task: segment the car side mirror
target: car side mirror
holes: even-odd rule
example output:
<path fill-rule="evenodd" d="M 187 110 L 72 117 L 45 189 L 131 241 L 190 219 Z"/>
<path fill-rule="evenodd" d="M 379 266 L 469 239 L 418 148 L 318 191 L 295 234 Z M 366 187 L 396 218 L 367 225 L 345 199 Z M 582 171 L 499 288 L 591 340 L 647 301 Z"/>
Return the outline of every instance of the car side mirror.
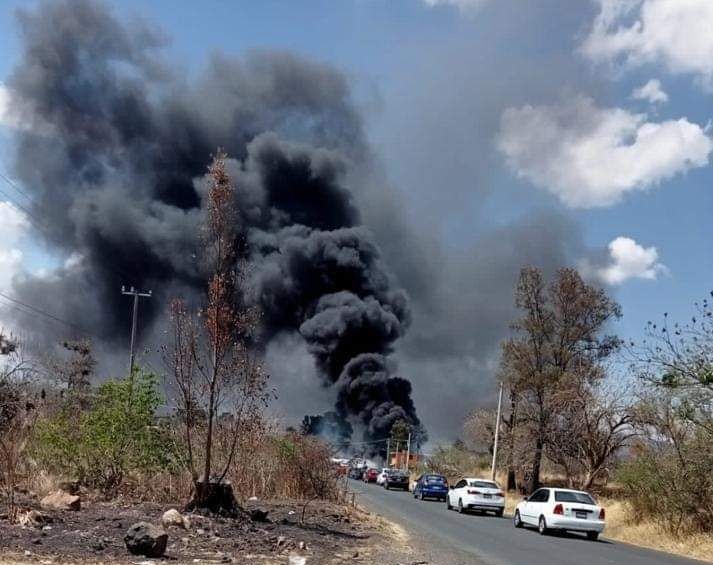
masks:
<path fill-rule="evenodd" d="M 449 490 L 453 490 L 454 488 L 453 484 L 452 486 L 451 484 L 449 487 Z"/>
<path fill-rule="evenodd" d="M 529 500 L 529 497 L 527 496 L 525 496 L 521 499 L 526 502 Z"/>

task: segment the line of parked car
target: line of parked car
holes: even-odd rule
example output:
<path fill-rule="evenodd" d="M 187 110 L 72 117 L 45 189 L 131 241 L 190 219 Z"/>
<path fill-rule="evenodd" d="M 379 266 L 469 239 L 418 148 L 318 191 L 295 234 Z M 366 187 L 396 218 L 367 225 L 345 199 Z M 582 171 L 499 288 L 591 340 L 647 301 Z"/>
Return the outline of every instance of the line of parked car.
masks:
<path fill-rule="evenodd" d="M 409 491 L 409 483 L 410 477 L 407 472 L 399 469 L 387 468 L 383 468 L 380 473 L 376 468 L 369 468 L 365 469 L 353 469 L 349 477 L 359 480 L 363 480 L 366 483 L 374 483 L 387 489 L 399 489 Z"/>
<path fill-rule="evenodd" d="M 445 476 L 438 474 L 422 474 L 410 487 L 408 473 L 397 469 L 384 468 L 380 471 L 375 468 L 352 469 L 349 477 L 369 483 L 374 483 L 387 489 L 396 488 L 412 491 L 414 497 L 421 500 L 432 499 L 445 502 L 447 510 L 456 510 L 460 513 L 474 511 L 482 514 L 491 513 L 498 517 L 502 517 L 505 510 L 505 493 L 495 481 L 477 478 L 462 478 L 450 486 Z M 518 503 L 513 514 L 513 523 L 516 528 L 535 526 L 541 535 L 545 535 L 553 531 L 569 531 L 585 533 L 588 539 L 596 540 L 605 527 L 605 511 L 588 492 L 569 489 L 545 487 L 539 489 Z"/>

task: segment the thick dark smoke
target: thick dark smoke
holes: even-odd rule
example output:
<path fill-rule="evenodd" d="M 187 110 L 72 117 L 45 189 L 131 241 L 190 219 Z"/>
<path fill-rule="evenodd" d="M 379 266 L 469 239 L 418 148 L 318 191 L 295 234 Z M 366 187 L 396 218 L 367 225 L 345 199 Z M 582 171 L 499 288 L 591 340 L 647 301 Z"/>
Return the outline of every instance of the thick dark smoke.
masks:
<path fill-rule="evenodd" d="M 87 0 L 63 0 L 43 3 L 34 12 L 20 11 L 18 16 L 24 48 L 23 57 L 7 84 L 13 93 L 13 110 L 27 126 L 18 133 L 17 175 L 34 194 L 48 244 L 78 258 L 50 278 L 27 278 L 15 289 L 22 298 L 77 322 L 110 342 L 123 341 L 127 331 L 126 303 L 118 291 L 123 283 L 154 291 L 155 298 L 142 304 L 145 324 L 159 323 L 168 297 L 179 292 L 197 299 L 206 279 L 201 271 L 199 240 L 206 167 L 219 146 L 233 158 L 228 165 L 235 184 L 240 223 L 252 269 L 251 295 L 265 310 L 265 341 L 298 331 L 314 356 L 325 385 L 337 387 L 337 404 L 330 421 L 362 431 L 365 439 L 383 438 L 398 418 L 420 428 L 408 381 L 394 375 L 393 361 L 387 357 L 410 323 L 409 302 L 392 278 L 345 182 L 351 170 L 368 158 L 363 133 L 344 78 L 332 68 L 283 53 L 252 53 L 240 59 L 216 54 L 195 82 L 162 64 L 157 50 L 165 43 L 161 35 L 144 24 L 123 25 L 101 4 Z"/>

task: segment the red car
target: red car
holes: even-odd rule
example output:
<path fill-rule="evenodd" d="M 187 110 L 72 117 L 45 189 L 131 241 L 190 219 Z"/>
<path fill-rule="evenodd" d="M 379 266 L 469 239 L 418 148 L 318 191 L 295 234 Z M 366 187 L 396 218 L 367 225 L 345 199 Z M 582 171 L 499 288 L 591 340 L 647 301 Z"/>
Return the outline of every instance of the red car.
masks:
<path fill-rule="evenodd" d="M 376 482 L 379 473 L 377 469 L 373 468 L 368 468 L 370 469 L 367 469 L 363 476 L 363 480 L 365 483 L 369 483 Z"/>

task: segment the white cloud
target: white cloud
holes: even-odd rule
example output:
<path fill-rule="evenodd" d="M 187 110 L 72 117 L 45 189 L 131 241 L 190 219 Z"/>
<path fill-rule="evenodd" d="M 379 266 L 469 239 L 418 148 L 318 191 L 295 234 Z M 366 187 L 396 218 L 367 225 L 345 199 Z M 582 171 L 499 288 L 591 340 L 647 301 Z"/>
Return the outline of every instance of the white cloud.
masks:
<path fill-rule="evenodd" d="M 601 8 L 591 30 L 581 47 L 582 52 L 593 61 L 601 62 L 622 63 L 626 66 L 638 66 L 648 63 L 662 64 L 672 73 L 694 75 L 706 87 L 713 89 L 713 2 L 709 0 L 596 0 Z"/>
<path fill-rule="evenodd" d="M 0 226 L 3 227 L 0 239 L 0 290 L 5 291 L 9 289 L 12 279 L 21 270 L 23 259 L 23 253 L 18 247 L 19 242 L 25 235 L 29 228 L 29 223 L 25 215 L 11 204 L 7 202 L 0 202 Z"/>
<path fill-rule="evenodd" d="M 555 106 L 526 106 L 508 109 L 503 113 L 497 143 L 510 168 L 520 176 L 556 195 L 566 206 L 582 208 L 607 206 L 619 202 L 627 192 L 646 189 L 687 170 L 707 165 L 713 142 L 702 127 L 685 119 L 650 122 L 645 114 L 634 114 L 620 108 L 599 108 L 589 97 L 577 96 Z"/>
<path fill-rule="evenodd" d="M 491 0 L 421 0 L 427 5 L 432 7 L 439 6 L 448 5 L 456 7 L 463 11 L 472 11 L 481 7 Z"/>
<path fill-rule="evenodd" d="M 8 111 L 9 99 L 9 94 L 6 87 L 0 82 L 0 124 L 5 125 L 8 120 L 7 115 Z"/>
<path fill-rule="evenodd" d="M 610 242 L 608 246 L 609 254 L 608 264 L 601 266 L 595 266 L 589 261 L 581 261 L 579 267 L 584 276 L 595 278 L 608 285 L 618 285 L 630 279 L 636 278 L 647 280 L 656 280 L 659 275 L 667 274 L 668 270 L 664 265 L 658 262 L 658 251 L 654 246 L 646 248 L 638 244 L 634 239 L 621 236 Z"/>
<path fill-rule="evenodd" d="M 19 127 L 19 120 L 11 114 L 9 108 L 11 95 L 7 87 L 0 83 L 0 126 L 15 128 Z"/>
<path fill-rule="evenodd" d="M 63 266 L 65 270 L 74 270 L 78 268 L 83 264 L 84 260 L 84 256 L 80 253 L 74 250 L 64 261 Z"/>
<path fill-rule="evenodd" d="M 632 93 L 632 98 L 639 100 L 647 101 L 652 104 L 665 103 L 669 100 L 667 93 L 662 89 L 660 81 L 656 79 L 650 79 L 647 83 L 640 87 L 635 89 Z"/>

